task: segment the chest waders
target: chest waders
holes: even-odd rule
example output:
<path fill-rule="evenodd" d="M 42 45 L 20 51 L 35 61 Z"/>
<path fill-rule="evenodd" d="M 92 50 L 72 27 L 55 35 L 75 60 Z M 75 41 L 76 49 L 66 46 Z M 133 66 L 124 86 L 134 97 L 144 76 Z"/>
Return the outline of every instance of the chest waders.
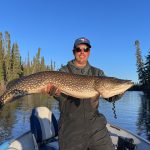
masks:
<path fill-rule="evenodd" d="M 60 112 L 61 112 L 59 123 L 59 140 L 60 150 L 114 150 L 111 140 L 106 127 L 106 120 L 104 116 L 98 112 L 98 100 L 84 99 L 79 99 L 68 96 L 67 97 L 67 98 L 59 101 Z M 67 66 L 69 73 L 73 73 L 72 69 L 68 64 Z M 92 75 L 95 75 L 95 70 L 92 66 L 91 69 Z"/>

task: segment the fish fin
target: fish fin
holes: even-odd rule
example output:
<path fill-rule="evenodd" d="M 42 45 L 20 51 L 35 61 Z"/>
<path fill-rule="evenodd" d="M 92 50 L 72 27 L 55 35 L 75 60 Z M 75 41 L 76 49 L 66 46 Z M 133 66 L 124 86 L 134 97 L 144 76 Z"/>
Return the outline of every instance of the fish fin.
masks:
<path fill-rule="evenodd" d="M 93 97 L 90 99 L 99 99 L 100 95 L 100 93 L 98 93 Z"/>
<path fill-rule="evenodd" d="M 91 98 L 92 103 L 91 103 L 93 108 L 99 107 L 98 106 L 100 94 L 97 94 L 97 95 Z"/>

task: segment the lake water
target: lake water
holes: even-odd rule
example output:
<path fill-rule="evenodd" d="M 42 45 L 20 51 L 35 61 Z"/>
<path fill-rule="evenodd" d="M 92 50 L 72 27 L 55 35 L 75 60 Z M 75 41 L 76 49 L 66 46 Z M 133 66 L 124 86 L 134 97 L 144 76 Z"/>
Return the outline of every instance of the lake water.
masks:
<path fill-rule="evenodd" d="M 122 98 L 118 101 L 115 104 L 116 109 L 117 119 L 114 118 L 114 114 L 112 108 L 112 103 L 102 100 L 100 100 L 99 111 L 105 115 L 109 123 L 111 123 L 120 127 L 126 129 L 135 133 L 150 141 L 150 100 L 146 99 L 142 92 L 135 92 L 131 91 L 133 92 L 126 92 Z M 46 106 L 52 110 L 57 118 L 59 117 L 58 104 L 58 102 L 54 100 L 50 97 L 43 95 L 30 95 L 19 99 L 18 100 L 6 105 L 0 113 L 0 144 L 6 141 L 11 140 L 19 136 L 29 130 L 30 128 L 29 118 L 31 114 L 32 108 L 39 106 Z"/>

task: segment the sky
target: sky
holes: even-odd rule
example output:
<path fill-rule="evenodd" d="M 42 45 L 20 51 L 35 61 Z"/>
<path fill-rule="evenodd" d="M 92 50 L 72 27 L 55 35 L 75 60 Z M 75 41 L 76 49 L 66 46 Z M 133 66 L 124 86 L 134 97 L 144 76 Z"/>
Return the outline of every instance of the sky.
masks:
<path fill-rule="evenodd" d="M 147 56 L 150 49 L 150 12 L 149 8 L 150 4 L 150 0 L 0 0 L 0 31 L 4 36 L 5 31 L 9 31 L 11 38 L 11 43 L 18 42 L 20 53 L 24 61 L 27 58 L 29 51 L 31 60 L 37 52 L 38 48 L 41 48 L 41 56 L 44 56 L 46 64 L 50 64 L 51 60 L 56 62 L 57 69 L 60 68 L 61 64 L 65 65 L 69 61 L 74 58 L 72 51 L 75 39 L 81 37 L 85 37 L 89 39 L 92 45 L 90 58 L 89 59 L 90 64 L 103 70 L 107 76 L 111 76 L 123 79 L 128 79 L 138 83 L 138 76 L 136 70 L 135 39 L 140 41 L 143 59 Z"/>

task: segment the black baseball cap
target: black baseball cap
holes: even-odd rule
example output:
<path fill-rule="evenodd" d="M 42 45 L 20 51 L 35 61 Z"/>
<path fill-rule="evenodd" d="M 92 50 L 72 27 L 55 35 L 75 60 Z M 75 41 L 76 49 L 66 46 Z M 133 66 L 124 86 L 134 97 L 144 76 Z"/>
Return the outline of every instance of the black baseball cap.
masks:
<path fill-rule="evenodd" d="M 90 42 L 87 38 L 83 37 L 76 39 L 74 45 L 74 50 L 77 46 L 77 45 L 81 44 L 85 44 L 89 46 L 90 49 L 91 47 L 91 46 Z"/>

